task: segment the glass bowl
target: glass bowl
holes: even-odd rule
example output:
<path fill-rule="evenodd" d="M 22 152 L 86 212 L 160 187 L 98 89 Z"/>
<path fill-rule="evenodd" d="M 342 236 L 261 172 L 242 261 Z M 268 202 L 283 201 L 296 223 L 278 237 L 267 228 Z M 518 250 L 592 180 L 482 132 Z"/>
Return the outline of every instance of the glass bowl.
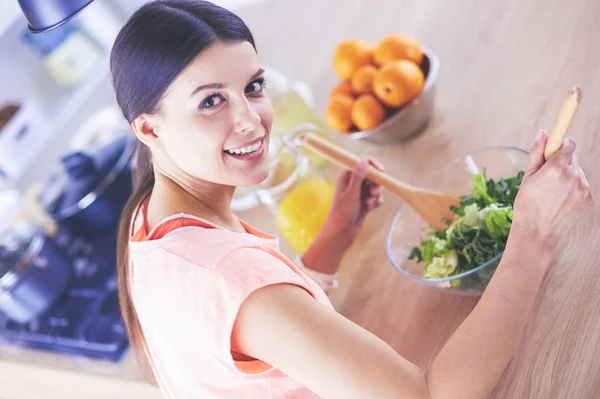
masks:
<path fill-rule="evenodd" d="M 478 296 L 483 293 L 499 263 L 502 255 L 502 251 L 486 262 L 464 273 L 439 279 L 426 279 L 422 277 L 424 269 L 423 263 L 408 259 L 412 248 L 420 243 L 424 229 L 428 226 L 411 207 L 405 204 L 394 217 L 388 233 L 386 247 L 388 256 L 391 262 L 398 271 L 407 277 L 422 284 L 434 287 L 445 291 L 463 295 Z M 475 151 L 456 159 L 448 164 L 423 183 L 423 187 L 458 196 L 472 194 L 471 174 L 480 173 L 485 172 L 487 177 L 496 180 L 515 176 L 521 171 L 525 171 L 528 163 L 528 151 L 515 147 L 490 147 Z"/>

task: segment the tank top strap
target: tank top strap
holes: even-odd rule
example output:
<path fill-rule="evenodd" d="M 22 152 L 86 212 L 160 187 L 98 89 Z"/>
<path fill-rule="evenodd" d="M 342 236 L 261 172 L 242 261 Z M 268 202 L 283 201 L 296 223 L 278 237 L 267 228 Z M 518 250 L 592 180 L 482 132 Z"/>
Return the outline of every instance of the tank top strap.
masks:
<path fill-rule="evenodd" d="M 148 200 L 146 200 L 139 207 L 132 218 L 133 230 L 132 232 L 131 241 L 138 242 L 161 239 L 171 232 L 184 227 L 197 227 L 207 229 L 220 229 L 222 228 L 206 220 L 196 216 L 184 213 L 175 214 L 165 218 L 158 223 L 151 231 L 149 231 L 146 216 L 146 208 Z M 273 241 L 274 244 L 278 246 L 278 241 L 277 237 L 259 230 L 236 216 L 237 219 L 245 230 L 245 232 L 261 238 Z"/>
<path fill-rule="evenodd" d="M 198 218 L 193 218 L 181 213 L 180 215 L 169 217 L 161 221 L 147 236 L 147 240 L 153 240 L 160 239 L 172 232 L 180 228 L 186 227 L 215 228 L 215 226 L 205 221 Z"/>
<path fill-rule="evenodd" d="M 148 225 L 145 216 L 145 209 L 141 209 L 139 217 L 141 219 L 138 224 L 139 226 L 132 236 L 131 241 L 136 242 L 140 242 L 160 239 L 172 232 L 180 228 L 187 227 L 216 228 L 218 227 L 202 219 L 184 214 L 178 214 L 170 216 L 162 220 L 155 228 L 148 232 Z"/>

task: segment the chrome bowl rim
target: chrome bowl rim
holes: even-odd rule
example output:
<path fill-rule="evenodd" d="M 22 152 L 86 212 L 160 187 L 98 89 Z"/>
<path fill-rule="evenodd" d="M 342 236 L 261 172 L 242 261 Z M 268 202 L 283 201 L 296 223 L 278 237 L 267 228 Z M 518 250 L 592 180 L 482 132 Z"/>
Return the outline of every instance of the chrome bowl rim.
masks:
<path fill-rule="evenodd" d="M 426 77 L 425 85 L 421 93 L 414 99 L 408 103 L 400 110 L 395 113 L 382 123 L 373 129 L 342 134 L 342 136 L 354 139 L 362 139 L 381 133 L 381 131 L 385 129 L 407 114 L 414 105 L 418 104 L 424 94 L 425 94 L 432 90 L 437 78 L 439 71 L 439 58 L 436 53 L 427 47 L 422 47 L 422 52 L 429 61 L 430 65 L 429 72 Z"/>

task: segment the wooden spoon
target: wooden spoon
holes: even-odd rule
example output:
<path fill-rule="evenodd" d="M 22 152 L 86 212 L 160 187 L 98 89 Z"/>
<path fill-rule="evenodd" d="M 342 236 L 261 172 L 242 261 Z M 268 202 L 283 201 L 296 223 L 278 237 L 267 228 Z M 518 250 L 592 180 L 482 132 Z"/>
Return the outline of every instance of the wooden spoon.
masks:
<path fill-rule="evenodd" d="M 387 174 L 371 166 L 367 165 L 367 178 L 399 196 L 421 216 L 423 220 L 436 230 L 441 231 L 447 228 L 446 220 L 452 221 L 457 216 L 451 211 L 451 207 L 460 207 L 460 199 L 454 196 L 409 185 L 399 181 Z M 301 145 L 313 151 L 337 165 L 348 170 L 354 170 L 360 161 L 358 156 L 332 143 L 313 133 L 307 132 L 303 132 L 294 138 L 298 140 Z M 582 99 L 582 89 L 576 85 L 569 93 L 563 104 L 550 135 L 545 150 L 546 160 L 561 147 L 567 130 Z"/>
<path fill-rule="evenodd" d="M 565 135 L 572 121 L 582 99 L 582 89 L 576 85 L 570 91 L 563 103 L 549 137 L 549 139 L 546 145 L 544 156 L 547 161 L 554 153 L 560 149 L 563 143 Z"/>
<path fill-rule="evenodd" d="M 409 205 L 433 228 L 442 231 L 447 227 L 445 220 L 453 220 L 456 215 L 451 211 L 451 207 L 460 207 L 460 198 L 412 186 L 399 181 L 387 174 L 368 164 L 366 174 L 368 179 L 378 184 L 401 197 Z M 356 155 L 328 141 L 313 133 L 304 133 L 297 137 L 302 145 L 341 167 L 348 170 L 354 170 L 361 159 Z"/>

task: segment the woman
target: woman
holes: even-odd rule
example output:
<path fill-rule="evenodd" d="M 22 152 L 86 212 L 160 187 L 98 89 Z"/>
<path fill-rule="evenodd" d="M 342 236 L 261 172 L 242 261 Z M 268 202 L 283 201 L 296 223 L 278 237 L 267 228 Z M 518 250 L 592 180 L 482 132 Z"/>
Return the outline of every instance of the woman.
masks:
<path fill-rule="evenodd" d="M 480 302 L 425 371 L 410 363 L 379 339 L 334 311 L 323 289 L 331 289 L 339 261 L 361 227 L 365 214 L 382 203 L 381 188 L 365 180 L 365 160 L 354 173 L 344 173 L 338 181 L 334 204 L 322 232 L 303 258 L 305 266 L 292 263 L 279 252 L 276 240 L 235 217 L 229 207 L 236 186 L 258 185 L 268 174 L 267 152 L 273 115 L 272 107 L 264 92 L 264 81 L 251 32 L 237 16 L 208 2 L 166 0 L 147 3 L 133 15 L 120 32 L 111 53 L 111 69 L 118 102 L 139 140 L 137 186 L 123 214 L 119 242 L 119 274 L 122 311 L 133 345 L 167 398 L 485 398 L 496 384 L 515 349 L 545 273 L 551 263 L 555 246 L 593 204 L 590 188 L 575 156 L 575 142 L 569 138 L 547 163 L 542 155 L 548 136 L 541 131 L 531 151 L 528 171 L 516 200 L 513 226 L 502 261 Z"/>

